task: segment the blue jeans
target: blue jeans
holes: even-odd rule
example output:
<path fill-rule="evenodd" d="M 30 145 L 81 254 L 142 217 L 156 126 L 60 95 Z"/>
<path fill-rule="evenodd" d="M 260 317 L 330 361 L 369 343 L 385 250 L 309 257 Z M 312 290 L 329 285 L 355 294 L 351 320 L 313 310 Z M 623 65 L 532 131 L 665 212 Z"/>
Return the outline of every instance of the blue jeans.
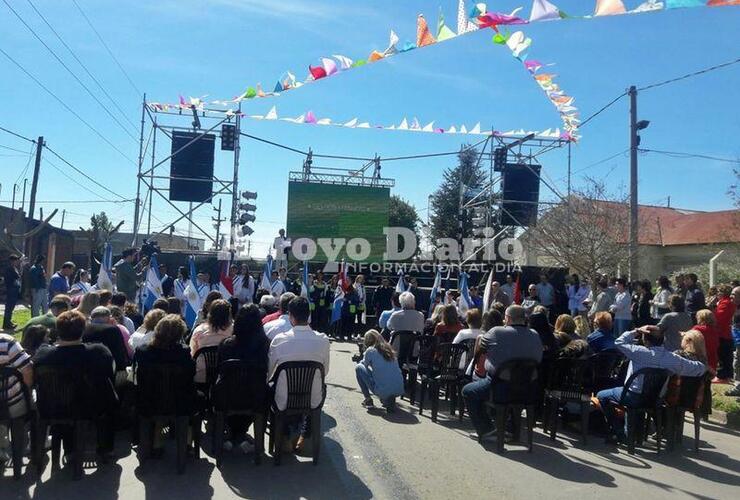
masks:
<path fill-rule="evenodd" d="M 375 382 L 372 374 L 364 364 L 358 363 L 356 366 L 356 376 L 358 384 L 365 398 L 367 399 L 371 397 L 371 392 L 375 386 Z"/>
<path fill-rule="evenodd" d="M 480 436 L 493 430 L 493 426 L 483 403 L 489 399 L 492 382 L 489 376 L 476 381 L 466 384 L 462 390 L 462 394 L 469 412 L 471 420 L 475 428 L 478 435 Z"/>
<path fill-rule="evenodd" d="M 614 319 L 615 334 L 614 338 L 617 338 L 625 332 L 630 330 L 632 321 L 628 319 Z"/>
<path fill-rule="evenodd" d="M 624 422 L 621 426 L 615 411 L 616 406 L 619 405 L 624 390 L 623 386 L 610 389 L 602 390 L 596 395 L 611 431 L 614 434 L 620 439 L 624 439 L 626 435 L 627 423 L 626 417 Z M 639 395 L 630 391 L 625 398 L 624 404 L 628 407 L 638 403 L 638 399 Z"/>
<path fill-rule="evenodd" d="M 34 317 L 42 315 L 47 313 L 48 309 L 48 290 L 45 288 L 38 289 L 32 289 L 31 294 L 31 316 Z"/>

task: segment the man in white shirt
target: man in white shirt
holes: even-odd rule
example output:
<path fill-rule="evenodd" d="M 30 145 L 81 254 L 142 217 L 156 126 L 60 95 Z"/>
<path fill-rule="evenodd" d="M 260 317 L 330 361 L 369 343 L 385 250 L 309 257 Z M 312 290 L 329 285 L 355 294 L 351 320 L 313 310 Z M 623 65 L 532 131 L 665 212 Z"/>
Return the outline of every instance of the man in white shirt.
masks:
<path fill-rule="evenodd" d="M 512 304 L 514 297 L 514 281 L 512 275 L 507 275 L 506 280 L 504 284 L 500 286 L 500 290 L 507 295 L 508 299 L 509 299 L 508 303 L 501 302 L 505 305 Z"/>
<path fill-rule="evenodd" d="M 281 313 L 280 318 L 267 322 L 264 326 L 264 330 L 267 337 L 271 341 L 279 334 L 287 332 L 292 329 L 292 325 L 290 321 L 288 309 L 289 304 L 295 297 L 294 293 L 286 292 L 280 298 L 280 303 L 279 305 Z"/>
<path fill-rule="evenodd" d="M 548 308 L 548 310 L 554 305 L 555 299 L 555 294 L 553 286 L 549 283 L 547 275 L 541 273 L 540 278 L 540 282 L 536 285 L 537 291 L 537 295 L 539 298 L 540 304 Z"/>
<path fill-rule="evenodd" d="M 293 328 L 286 332 L 279 334 L 272 340 L 268 355 L 268 380 L 272 379 L 273 375 L 280 364 L 292 361 L 314 361 L 322 364 L 326 376 L 329 370 L 330 344 L 328 337 L 322 333 L 313 331 L 309 325 L 310 305 L 307 299 L 303 297 L 294 297 L 288 305 L 289 319 Z M 274 384 L 274 400 L 278 409 L 284 409 L 287 404 L 287 381 L 284 372 Z M 311 408 L 316 408 L 321 402 L 323 391 L 320 374 L 317 370 L 313 383 L 311 394 Z M 310 418 L 305 414 L 301 427 L 300 435 L 295 446 L 296 451 L 302 450 L 304 439 L 310 436 L 311 430 Z"/>
<path fill-rule="evenodd" d="M 282 267 L 287 268 L 288 263 L 287 260 L 287 254 L 290 247 L 290 240 L 286 238 L 284 229 L 279 229 L 279 236 L 274 239 L 273 247 L 275 251 L 275 264 L 278 269 Z"/>
<path fill-rule="evenodd" d="M 616 337 L 621 335 L 630 329 L 632 320 L 631 309 L 631 297 L 629 292 L 626 287 L 626 281 L 622 278 L 616 279 L 616 289 L 617 291 L 614 302 L 609 308 L 609 311 L 614 314 L 614 333 Z"/>

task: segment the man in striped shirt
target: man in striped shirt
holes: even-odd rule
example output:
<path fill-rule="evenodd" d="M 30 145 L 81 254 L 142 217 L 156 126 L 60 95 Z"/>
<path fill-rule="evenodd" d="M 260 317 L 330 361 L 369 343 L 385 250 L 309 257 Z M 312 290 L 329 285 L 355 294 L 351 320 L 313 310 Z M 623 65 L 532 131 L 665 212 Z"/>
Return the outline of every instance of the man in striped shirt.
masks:
<path fill-rule="evenodd" d="M 22 379 L 13 381 L 6 392 L 0 392 L 0 398 L 4 398 L 3 403 L 8 405 L 10 416 L 15 417 L 24 415 L 28 410 L 24 401 L 22 383 L 30 388 L 32 383 L 32 365 L 30 357 L 19 343 L 12 336 L 0 333 L 0 368 L 9 367 L 19 369 Z M 0 424 L 0 462 L 6 462 L 10 459 L 8 435 L 8 429 Z"/>

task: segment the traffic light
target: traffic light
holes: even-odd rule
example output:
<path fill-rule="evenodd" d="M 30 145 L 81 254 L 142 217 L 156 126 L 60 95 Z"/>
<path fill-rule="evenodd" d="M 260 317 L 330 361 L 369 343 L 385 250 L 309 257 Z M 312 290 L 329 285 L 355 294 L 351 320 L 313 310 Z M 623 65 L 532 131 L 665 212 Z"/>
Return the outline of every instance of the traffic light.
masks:
<path fill-rule="evenodd" d="M 238 208 L 241 212 L 237 221 L 241 226 L 241 232 L 242 236 L 248 236 L 253 234 L 254 230 L 246 224 L 255 222 L 256 218 L 253 212 L 256 212 L 257 206 L 251 203 L 239 203 Z M 243 191 L 241 194 L 242 198 L 249 200 L 257 200 L 257 192 Z"/>
<path fill-rule="evenodd" d="M 221 130 L 221 150 L 226 151 L 235 151 L 236 133 L 236 129 L 235 125 L 231 124 L 223 124 Z"/>
<path fill-rule="evenodd" d="M 507 161 L 507 157 L 508 149 L 504 147 L 500 147 L 495 149 L 494 154 L 494 172 L 503 172 Z"/>

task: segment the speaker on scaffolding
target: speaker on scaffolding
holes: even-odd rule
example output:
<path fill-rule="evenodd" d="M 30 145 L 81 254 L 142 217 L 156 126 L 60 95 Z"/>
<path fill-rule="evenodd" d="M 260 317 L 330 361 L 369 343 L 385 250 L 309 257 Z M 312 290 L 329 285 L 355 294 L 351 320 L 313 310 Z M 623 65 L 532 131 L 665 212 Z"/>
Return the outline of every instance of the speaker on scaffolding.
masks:
<path fill-rule="evenodd" d="M 172 136 L 171 157 L 171 164 L 169 194 L 169 199 L 173 201 L 200 202 L 208 201 L 212 197 L 214 164 L 215 135 L 180 131 L 173 131 Z"/>
<path fill-rule="evenodd" d="M 524 227 L 535 226 L 537 221 L 539 196 L 540 174 L 541 167 L 539 165 L 513 164 L 509 163 L 504 167 L 502 179 L 502 192 L 503 198 L 501 216 L 501 225 L 506 226 L 520 226 Z"/>

